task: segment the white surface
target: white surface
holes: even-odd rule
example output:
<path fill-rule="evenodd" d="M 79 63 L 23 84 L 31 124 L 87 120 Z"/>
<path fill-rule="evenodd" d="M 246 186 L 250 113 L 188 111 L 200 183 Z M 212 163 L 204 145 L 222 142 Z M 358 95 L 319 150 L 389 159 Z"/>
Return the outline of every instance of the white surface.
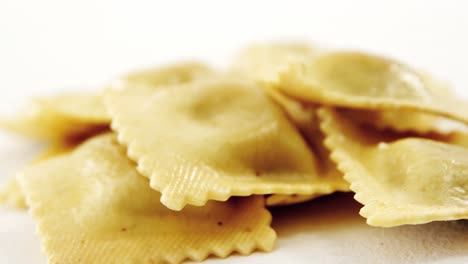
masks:
<path fill-rule="evenodd" d="M 327 45 L 362 49 L 393 56 L 418 66 L 452 82 L 459 93 L 468 96 L 468 18 L 464 1 L 233 1 L 167 1 L 163 3 L 155 1 L 101 1 L 93 0 L 69 1 L 1 0 L 0 8 L 0 113 L 12 112 L 29 96 L 46 94 L 69 89 L 91 89 L 118 74 L 128 70 L 161 63 L 198 57 L 216 65 L 223 65 L 236 49 L 250 42 L 277 39 L 302 39 Z M 468 263 L 468 223 L 464 221 L 385 229 L 367 227 L 357 214 L 359 206 L 348 196 L 338 196 L 296 207 L 274 211 L 274 225 L 279 235 L 278 246 L 273 253 L 208 261 L 207 263 L 428 263 Z M 0 263 L 46 263 L 40 252 L 40 242 L 34 232 L 34 224 L 27 214 L 1 209 L 0 214 Z M 2 180 L 19 168 L 32 152 L 28 143 L 0 134 L 0 176 Z"/>

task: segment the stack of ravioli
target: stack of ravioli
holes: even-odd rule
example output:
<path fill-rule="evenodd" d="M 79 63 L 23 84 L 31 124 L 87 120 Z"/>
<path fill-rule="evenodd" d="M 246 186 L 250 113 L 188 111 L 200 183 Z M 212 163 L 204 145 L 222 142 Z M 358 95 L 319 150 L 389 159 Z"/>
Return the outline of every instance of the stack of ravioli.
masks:
<path fill-rule="evenodd" d="M 299 44 L 277 43 L 250 47 L 242 51 L 228 72 L 218 72 L 201 63 L 184 63 L 132 73 L 113 82 L 100 94 L 88 95 L 77 93 L 33 100 L 28 108 L 14 118 L 2 120 L 0 124 L 5 129 L 49 142 L 50 148 L 12 179 L 0 195 L 2 202 L 18 207 L 27 207 L 37 223 L 44 250 L 51 263 L 179 263 L 189 259 L 199 261 L 211 256 L 226 257 L 232 253 L 249 254 L 256 250 L 271 251 L 276 239 L 267 207 L 283 206 L 306 201 L 335 192 L 354 192 L 356 200 L 364 205 L 360 212 L 371 226 L 384 227 L 468 218 L 468 103 L 460 100 L 446 84 L 421 71 L 387 58 L 358 52 L 321 49 Z"/>

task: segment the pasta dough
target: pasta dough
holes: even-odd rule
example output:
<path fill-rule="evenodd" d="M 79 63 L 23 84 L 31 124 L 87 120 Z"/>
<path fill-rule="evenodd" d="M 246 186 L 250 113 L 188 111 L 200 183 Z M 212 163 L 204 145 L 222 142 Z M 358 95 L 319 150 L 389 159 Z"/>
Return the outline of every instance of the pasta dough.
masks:
<path fill-rule="evenodd" d="M 26 109 L 16 117 L 9 119 L 0 120 L 0 127 L 27 136 L 35 138 L 51 140 L 77 140 L 107 130 L 110 119 L 105 109 L 100 96 L 96 95 L 78 94 L 66 94 L 47 98 L 35 98 Z"/>
<path fill-rule="evenodd" d="M 362 124 L 372 126 L 380 130 L 394 130 L 400 132 L 415 132 L 421 134 L 427 134 L 433 132 L 444 134 L 451 133 L 457 131 L 467 131 L 467 127 L 465 124 L 446 118 L 444 118 L 434 114 L 430 114 L 415 110 L 402 109 L 398 110 L 384 110 L 378 111 L 358 109 L 350 109 L 344 113 L 355 121 Z M 454 96 L 454 92 L 450 86 L 450 85 L 439 80 L 429 77 L 429 74 L 426 73 L 422 75 L 425 80 L 430 83 L 431 89 L 435 96 L 449 97 Z"/>
<path fill-rule="evenodd" d="M 251 83 L 223 78 L 215 78 L 187 84 L 157 89 L 146 86 L 137 87 L 133 85 L 127 89 L 109 90 L 106 96 L 106 102 L 113 120 L 112 127 L 118 133 L 119 141 L 128 147 L 129 156 L 137 162 L 139 171 L 150 179 L 150 186 L 162 193 L 161 202 L 169 208 L 175 210 L 180 210 L 187 204 L 202 206 L 209 200 L 225 201 L 231 196 L 246 196 L 254 194 L 301 194 L 306 195 L 332 192 L 330 183 L 324 182 L 317 172 L 317 161 L 299 134 L 276 105 L 267 98 L 263 91 Z"/>
<path fill-rule="evenodd" d="M 341 191 L 345 192 L 349 191 L 349 184 L 343 179 L 343 175 L 336 169 L 336 165 L 329 159 L 329 152 L 323 144 L 324 137 L 319 128 L 319 123 L 316 114 L 316 108 L 310 105 L 306 105 L 292 99 L 273 89 L 265 87 L 268 95 L 281 106 L 291 120 L 305 138 L 314 154 L 318 160 L 318 172 L 321 178 L 321 184 L 329 184 L 329 192 Z M 267 197 L 266 202 L 268 206 L 281 206 L 304 202 L 311 200 L 330 193 L 326 192 L 318 192 L 310 195 L 290 195 L 274 194 Z"/>
<path fill-rule="evenodd" d="M 272 89 L 279 89 L 302 100 L 310 99 L 311 102 L 341 105 L 343 100 L 354 95 L 350 92 L 357 89 L 351 88 L 346 93 L 342 93 L 338 96 L 330 96 L 335 92 L 325 85 L 309 87 L 309 83 L 319 82 L 315 79 L 313 70 L 307 71 L 307 67 L 322 56 L 326 56 L 328 51 L 299 44 L 266 44 L 253 46 L 244 50 L 235 61 L 232 67 L 231 72 L 246 76 L 258 82 L 262 87 Z M 379 107 L 372 107 L 362 104 L 360 108 L 374 108 L 374 110 L 358 109 L 349 113 L 360 117 L 357 121 L 383 129 L 390 129 L 403 132 L 412 131 L 420 133 L 437 132 L 446 133 L 459 130 L 466 131 L 467 127 L 440 116 L 410 109 L 399 109 L 399 106 L 384 110 Z M 426 73 L 420 73 L 435 98 L 453 98 L 453 91 L 447 83 L 432 78 Z M 320 98 L 313 95 L 309 98 L 305 95 L 313 89 L 316 93 L 321 94 Z M 343 86 L 350 87 L 357 84 L 351 82 L 343 81 Z M 329 77 L 333 80 L 343 78 L 338 72 L 337 74 Z M 351 65 L 346 70 L 355 71 L 357 66 Z M 368 96 L 365 90 L 362 96 Z M 368 100 L 374 101 L 370 96 Z M 374 77 L 373 73 L 368 73 Z M 296 71 L 302 74 L 300 76 Z"/>
<path fill-rule="evenodd" d="M 159 203 L 160 194 L 149 188 L 147 181 L 136 172 L 134 163 L 125 156 L 125 149 L 119 146 L 113 134 L 106 134 L 87 141 L 71 153 L 36 164 L 24 171 L 19 177 L 33 216 L 38 223 L 38 229 L 44 243 L 45 252 L 51 263 L 178 263 L 187 258 L 197 261 L 203 260 L 210 254 L 225 257 L 234 251 L 244 254 L 250 254 L 254 249 L 271 250 L 276 237 L 275 233 L 270 227 L 271 215 L 265 210 L 263 197 L 234 198 L 224 203 L 210 202 L 204 207 L 187 207 L 182 213 L 169 210 Z"/>
<path fill-rule="evenodd" d="M 30 137 L 55 141 L 83 140 L 92 135 L 100 133 L 107 130 L 111 120 L 103 103 L 101 95 L 72 93 L 46 98 L 35 98 L 26 109 L 16 117 L 9 119 L 0 120 L 0 127 Z M 196 77 L 208 76 L 212 74 L 212 70 L 200 63 L 186 63 L 184 64 L 177 64 L 135 72 L 124 77 L 120 81 L 129 82 L 152 86 L 164 84 L 186 82 L 191 80 Z"/>
<path fill-rule="evenodd" d="M 325 143 L 332 151 L 332 159 L 337 162 L 340 170 L 345 174 L 345 178 L 351 185 L 351 189 L 356 193 L 355 199 L 365 205 L 359 213 L 366 218 L 369 225 L 387 227 L 409 224 L 420 224 L 434 221 L 464 219 L 468 219 L 468 148 L 434 140 L 410 137 L 406 138 L 400 138 L 366 130 L 352 123 L 352 120 L 344 118 L 335 110 L 322 108 L 319 112 L 322 122 L 322 128 L 327 137 Z M 463 144 L 467 141 L 459 138 L 451 143 Z"/>
<path fill-rule="evenodd" d="M 280 81 L 277 87 L 290 95 L 307 101 L 329 105 L 361 109 L 394 110 L 404 109 L 417 110 L 452 118 L 468 124 L 468 105 L 457 98 L 439 93 L 439 85 L 406 65 L 381 57 L 354 52 L 331 52 L 322 55 L 306 63 L 290 65 L 289 70 L 280 74 Z"/>
<path fill-rule="evenodd" d="M 0 125 L 16 132 L 34 137 L 50 139 L 54 140 L 54 146 L 39 156 L 35 161 L 44 160 L 53 156 L 70 150 L 87 138 L 108 130 L 110 119 L 102 101 L 102 97 L 97 95 L 69 94 L 46 98 L 34 99 L 22 116 L 11 120 L 4 120 Z M 130 74 L 122 79 L 127 82 L 153 86 L 170 83 L 186 82 L 196 78 L 212 74 L 212 70 L 200 63 L 187 63 L 170 65 L 165 67 L 141 71 Z M 27 207 L 16 178 L 12 178 L 0 191 L 0 202 L 15 208 L 22 209 Z"/>

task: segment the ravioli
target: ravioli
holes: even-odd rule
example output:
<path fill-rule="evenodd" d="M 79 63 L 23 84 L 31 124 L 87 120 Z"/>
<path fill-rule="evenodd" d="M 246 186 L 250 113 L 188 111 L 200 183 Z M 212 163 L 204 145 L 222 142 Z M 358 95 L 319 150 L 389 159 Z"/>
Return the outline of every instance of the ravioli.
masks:
<path fill-rule="evenodd" d="M 233 64 L 231 72 L 248 77 L 258 82 L 262 87 L 279 89 L 301 100 L 321 104 L 342 105 L 343 101 L 353 97 L 353 91 L 358 91 L 362 85 L 345 80 L 340 84 L 349 89 L 335 96 L 334 87 L 329 87 L 319 79 L 315 80 L 314 70 L 308 70 L 315 61 L 332 53 L 323 48 L 315 48 L 296 43 L 282 44 L 274 44 L 255 45 L 242 51 Z M 400 106 L 391 107 L 370 106 L 366 103 L 361 105 L 352 105 L 353 108 L 362 108 L 348 113 L 361 116 L 359 120 L 363 123 L 374 126 L 380 129 L 390 129 L 403 132 L 411 132 L 425 133 L 434 132 L 447 133 L 460 130 L 466 131 L 467 127 L 436 114 L 428 114 L 426 110 L 422 111 L 413 109 L 400 109 Z M 418 78 L 422 78 L 425 84 L 429 87 L 434 98 L 446 98 L 444 101 L 454 97 L 454 93 L 449 84 L 431 77 L 428 73 L 421 72 L 417 74 L 413 72 Z M 326 77 L 334 81 L 343 77 L 341 73 L 334 74 L 330 73 Z M 363 67 L 349 66 L 343 66 L 344 70 L 357 71 Z M 375 103 L 372 97 L 368 97 L 367 91 L 363 91 L 361 95 Z M 370 78 L 378 79 L 373 72 L 369 73 Z M 357 90 L 351 87 L 354 85 L 359 86 Z M 375 87 L 370 89 L 381 90 Z M 372 96 L 371 90 L 368 96 Z M 355 75 L 351 72 L 350 77 Z"/>
<path fill-rule="evenodd" d="M 280 105 L 293 123 L 299 130 L 313 152 L 318 161 L 318 168 L 317 172 L 321 179 L 321 184 L 329 184 L 328 192 L 319 192 L 307 195 L 290 195 L 274 194 L 267 197 L 266 202 L 268 206 L 281 206 L 304 202 L 308 201 L 327 194 L 337 191 L 345 192 L 349 191 L 349 184 L 343 179 L 343 175 L 337 170 L 336 165 L 329 158 L 330 153 L 323 144 L 324 136 L 319 127 L 319 123 L 316 114 L 316 107 L 310 105 L 302 104 L 295 100 L 284 95 L 275 89 L 266 88 L 267 93 L 274 101 Z"/>
<path fill-rule="evenodd" d="M 386 58 L 355 52 L 329 52 L 315 58 L 306 63 L 292 64 L 287 71 L 280 73 L 280 80 L 277 87 L 289 95 L 306 101 L 328 105 L 361 109 L 388 110 L 398 110 L 402 109 L 415 110 L 443 116 L 463 122 L 468 124 L 468 104 L 453 96 L 446 96 L 439 93 L 439 84 L 406 65 Z"/>
<path fill-rule="evenodd" d="M 55 141 L 83 140 L 91 136 L 102 132 L 108 130 L 109 126 L 111 120 L 103 103 L 101 95 L 95 94 L 70 93 L 47 98 L 36 98 L 31 101 L 28 107 L 21 112 L 18 116 L 7 119 L 0 120 L 0 127 L 10 131 L 34 138 Z M 162 84 L 177 83 L 189 81 L 195 77 L 207 76 L 212 74 L 212 70 L 203 64 L 202 63 L 186 63 L 174 64 L 162 67 L 138 71 L 127 75 L 119 80 L 153 86 Z"/>
<path fill-rule="evenodd" d="M 30 105 L 25 109 L 18 116 L 7 119 L 0 120 L 0 127 L 29 137 L 56 141 L 65 140 L 76 140 L 79 138 L 85 138 L 91 135 L 96 134 L 108 129 L 110 119 L 105 109 L 100 96 L 87 94 L 72 93 L 46 98 L 37 98 L 31 101 Z"/>
<path fill-rule="evenodd" d="M 162 193 L 161 202 L 169 208 L 175 210 L 180 210 L 187 204 L 202 206 L 209 200 L 225 201 L 232 196 L 248 196 L 254 194 L 295 194 L 308 195 L 316 193 L 328 193 L 332 191 L 329 183 L 323 182 L 317 171 L 317 161 L 298 132 L 288 120 L 282 111 L 265 95 L 263 91 L 250 82 L 218 77 L 182 85 L 178 85 L 155 89 L 151 87 L 131 85 L 122 89 L 109 90 L 106 95 L 106 103 L 113 120 L 112 127 L 118 134 L 120 142 L 128 147 L 128 155 L 138 163 L 138 169 L 142 174 L 150 179 L 150 186 Z"/>
<path fill-rule="evenodd" d="M 421 111 L 408 109 L 390 110 L 376 110 L 354 109 L 349 109 L 344 113 L 358 123 L 374 127 L 380 130 L 393 130 L 399 132 L 415 132 L 421 134 L 435 133 L 446 134 L 452 133 L 458 131 L 467 131 L 468 127 L 464 124 L 438 115 L 426 113 Z M 451 86 L 447 83 L 432 77 L 427 73 L 421 73 L 422 78 L 429 83 L 433 94 L 437 97 L 453 97 L 455 94 Z"/>
<path fill-rule="evenodd" d="M 241 254 L 248 254 L 257 249 L 269 251 L 273 248 L 276 236 L 270 226 L 271 216 L 265 208 L 263 197 L 234 198 L 224 203 L 210 202 L 204 207 L 187 207 L 182 213 L 169 210 L 159 202 L 160 194 L 149 187 L 146 179 L 137 173 L 134 163 L 126 157 L 125 149 L 118 145 L 114 134 L 106 134 L 89 140 L 72 152 L 31 166 L 18 177 L 25 193 L 33 217 L 38 223 L 38 229 L 43 241 L 45 252 L 51 263 L 178 263 L 186 259 L 201 261 L 211 254 L 221 257 L 225 257 L 235 251 Z"/>
<path fill-rule="evenodd" d="M 345 178 L 351 185 L 351 190 L 356 193 L 355 199 L 365 205 L 359 213 L 366 218 L 368 224 L 374 226 L 389 227 L 408 224 L 420 224 L 435 221 L 468 219 L 468 149 L 465 140 L 459 139 L 442 142 L 429 139 L 412 137 L 400 138 L 364 129 L 353 123 L 351 119 L 346 119 L 337 111 L 326 108 L 322 108 L 319 112 L 322 124 L 322 129 L 327 137 L 325 143 L 332 151 L 332 159 L 338 163 L 338 168 L 345 174 Z M 455 145 L 450 143 L 463 144 L 465 146 Z"/>
<path fill-rule="evenodd" d="M 53 146 L 39 156 L 36 161 L 44 160 L 53 156 L 70 150 L 87 138 L 109 130 L 110 120 L 100 95 L 70 94 L 65 94 L 48 98 L 37 98 L 33 100 L 25 111 L 17 117 L 9 120 L 0 120 L 1 127 L 18 133 L 36 138 L 53 140 Z M 213 74 L 212 70 L 200 63 L 181 63 L 132 73 L 122 78 L 123 81 L 144 85 L 155 86 L 163 84 L 185 82 Z M 15 208 L 22 209 L 27 207 L 16 178 L 12 178 L 0 191 L 0 202 Z"/>

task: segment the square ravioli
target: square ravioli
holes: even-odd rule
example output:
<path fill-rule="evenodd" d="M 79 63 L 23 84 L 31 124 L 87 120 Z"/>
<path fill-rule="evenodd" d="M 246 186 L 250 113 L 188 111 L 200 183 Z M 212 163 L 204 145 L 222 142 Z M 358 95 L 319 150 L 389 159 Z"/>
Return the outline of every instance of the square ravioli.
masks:
<path fill-rule="evenodd" d="M 37 222 L 39 233 L 44 244 L 45 253 L 49 258 L 50 263 L 178 263 L 186 259 L 201 261 L 211 254 L 221 257 L 225 257 L 235 251 L 246 255 L 257 249 L 272 250 L 276 237 L 275 232 L 270 228 L 271 216 L 264 206 L 264 197 L 234 198 L 226 202 L 211 202 L 203 207 L 187 207 L 184 211 L 176 212 L 168 209 L 159 202 L 160 194 L 149 187 L 146 179 L 137 173 L 134 163 L 127 158 L 125 149 L 118 144 L 113 134 L 106 134 L 89 140 L 70 153 L 32 165 L 18 176 L 33 217 Z"/>
<path fill-rule="evenodd" d="M 365 205 L 359 213 L 367 219 L 367 223 L 374 226 L 388 227 L 409 224 L 420 224 L 435 221 L 468 219 L 468 150 L 467 145 L 457 145 L 466 143 L 466 139 L 448 140 L 444 142 L 424 138 L 408 137 L 403 138 L 391 137 L 361 127 L 353 123 L 352 119 L 345 118 L 336 110 L 328 108 L 321 108 L 319 112 L 322 130 L 326 135 L 325 143 L 332 152 L 332 159 L 338 164 L 338 168 L 345 174 L 345 179 L 351 184 L 350 189 L 356 193 L 355 199 Z"/>
<path fill-rule="evenodd" d="M 394 129 L 398 131 L 435 132 L 447 132 L 438 125 L 448 120 L 440 115 L 460 120 L 467 121 L 465 104 L 457 99 L 449 85 L 432 77 L 428 74 L 411 68 L 396 61 L 372 55 L 357 52 L 337 51 L 311 47 L 300 43 L 253 45 L 243 50 L 234 62 L 230 72 L 253 79 L 263 87 L 278 89 L 299 100 L 317 104 L 322 104 L 359 109 L 360 113 L 368 116 L 367 123 L 382 128 Z M 461 125 L 457 124 L 452 130 L 458 129 Z"/>
<path fill-rule="evenodd" d="M 440 82 L 402 63 L 386 58 L 374 55 L 357 52 L 341 51 L 323 53 L 306 63 L 292 64 L 288 70 L 280 73 L 280 80 L 277 85 L 279 89 L 290 95 L 310 102 L 349 108 L 381 110 L 398 110 L 402 109 L 415 110 L 442 116 L 457 120 L 468 124 L 468 105 L 454 95 L 440 93 Z"/>
<path fill-rule="evenodd" d="M 112 127 L 118 134 L 119 141 L 128 147 L 129 156 L 138 163 L 138 169 L 145 176 L 149 178 L 151 187 L 162 193 L 161 202 L 171 209 L 180 210 L 187 204 L 202 206 L 209 200 L 225 201 L 232 196 L 247 196 L 255 194 L 295 194 L 308 195 L 317 193 L 329 193 L 335 190 L 322 176 L 317 170 L 317 160 L 299 133 L 278 106 L 273 103 L 255 84 L 248 81 L 220 77 L 197 81 L 188 84 L 159 87 L 141 86 L 130 83 L 121 89 L 110 89 L 106 94 L 106 104 L 112 117 Z"/>

